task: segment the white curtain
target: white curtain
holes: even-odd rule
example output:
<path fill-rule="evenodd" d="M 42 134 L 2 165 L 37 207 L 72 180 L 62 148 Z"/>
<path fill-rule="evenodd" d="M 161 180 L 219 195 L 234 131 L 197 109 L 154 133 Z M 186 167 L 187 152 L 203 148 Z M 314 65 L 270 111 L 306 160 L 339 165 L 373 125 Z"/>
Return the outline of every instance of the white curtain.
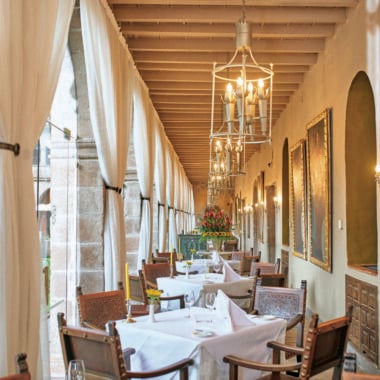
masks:
<path fill-rule="evenodd" d="M 147 91 L 141 81 L 136 81 L 134 92 L 134 97 L 133 128 L 135 153 L 137 174 L 142 198 L 140 235 L 139 240 L 139 250 L 137 267 L 141 269 L 141 260 L 144 259 L 149 261 L 152 253 L 152 232 L 153 216 L 152 203 L 154 170 L 155 146 L 155 134 L 154 130 L 156 121 L 152 117 L 152 112 L 153 108 L 149 100 Z"/>
<path fill-rule="evenodd" d="M 86 67 L 91 121 L 99 159 L 100 169 L 106 187 L 105 204 L 104 237 L 104 266 L 105 290 L 117 289 L 117 283 L 125 278 L 125 231 L 123 201 L 121 195 L 126 169 L 132 116 L 132 91 L 134 79 L 133 67 L 128 58 L 126 46 L 122 44 L 120 35 L 112 21 L 108 7 L 104 1 L 94 0 L 81 0 L 81 20 Z"/>
<path fill-rule="evenodd" d="M 169 144 L 166 154 L 166 168 L 167 172 L 166 193 L 168 209 L 168 238 L 169 248 L 177 248 L 176 229 L 174 206 L 174 155 L 173 148 Z"/>
<path fill-rule="evenodd" d="M 166 195 L 166 137 L 162 125 L 159 125 L 156 132 L 156 147 L 155 170 L 155 181 L 156 197 L 159 204 L 158 211 L 158 222 L 159 226 L 158 237 L 159 235 L 158 244 L 158 248 L 160 252 L 166 251 L 167 241 L 167 224 L 166 222 L 167 218 Z"/>
<path fill-rule="evenodd" d="M 55 91 L 67 41 L 67 37 L 74 1 L 46 0 L 1 0 L 0 5 L 0 54 L 1 58 L 0 73 L 0 142 L 20 145 L 20 152 L 18 156 L 9 150 L 0 149 L 0 215 L 1 219 L 0 240 L 0 335 L 2 339 L 0 347 L 0 376 L 14 371 L 14 357 L 19 352 L 27 352 L 32 378 L 39 379 L 48 378 L 48 374 L 42 375 L 39 349 L 40 345 L 40 293 L 41 261 L 35 205 L 32 168 L 34 147 L 37 142 L 49 113 Z"/>

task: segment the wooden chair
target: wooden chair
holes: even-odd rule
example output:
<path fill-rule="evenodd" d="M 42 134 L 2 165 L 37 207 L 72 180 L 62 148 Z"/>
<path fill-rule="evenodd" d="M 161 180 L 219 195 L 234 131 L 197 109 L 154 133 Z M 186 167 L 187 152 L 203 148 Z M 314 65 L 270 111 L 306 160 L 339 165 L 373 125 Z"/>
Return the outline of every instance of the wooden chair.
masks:
<path fill-rule="evenodd" d="M 238 245 L 238 240 L 234 239 L 230 240 L 225 240 L 223 243 L 223 251 L 227 252 L 230 251 L 237 251 Z"/>
<path fill-rule="evenodd" d="M 220 283 L 204 284 L 200 294 L 201 300 L 200 304 L 205 308 L 205 298 L 207 293 L 216 293 L 220 289 L 233 301 L 240 307 L 247 312 L 252 310 L 252 296 L 251 294 L 255 286 L 255 278 L 248 278 L 250 279 L 245 279 L 229 282 Z"/>
<path fill-rule="evenodd" d="M 278 362 L 281 352 L 286 352 L 294 354 L 301 355 L 301 362 L 288 364 L 276 364 L 260 363 L 230 355 L 223 358 L 224 362 L 229 363 L 229 380 L 238 380 L 238 367 L 249 368 L 271 373 L 259 378 L 262 380 L 290 380 L 295 378 L 282 372 L 299 369 L 298 379 L 305 380 L 330 368 L 334 368 L 332 379 L 335 380 L 341 379 L 344 359 L 348 338 L 348 332 L 352 317 L 352 305 L 348 310 L 346 316 L 338 318 L 322 323 L 318 325 L 318 314 L 314 314 L 311 319 L 306 339 L 307 343 L 305 348 L 287 346 L 281 343 L 275 342 L 269 342 L 268 347 L 273 349 L 273 359 L 274 363 Z"/>
<path fill-rule="evenodd" d="M 125 293 L 122 282 L 118 282 L 119 289 L 114 291 L 108 291 L 84 294 L 80 285 L 76 287 L 76 292 L 79 314 L 80 322 L 83 327 L 85 327 L 105 330 L 106 323 L 110 320 L 116 320 L 125 319 L 127 315 L 127 308 L 125 300 Z"/>
<path fill-rule="evenodd" d="M 16 371 L 17 373 L 0 377 L 0 380 L 31 380 L 31 375 L 28 368 L 27 360 L 27 354 L 25 353 L 20 353 L 16 355 L 16 365 L 17 369 Z"/>
<path fill-rule="evenodd" d="M 185 308 L 185 305 L 184 294 L 179 294 L 181 295 L 165 296 L 161 296 L 160 299 L 162 301 L 178 301 L 178 307 L 181 309 Z M 148 300 L 146 290 L 146 286 L 145 279 L 143 275 L 142 270 L 139 270 L 140 285 L 142 289 L 144 296 L 144 303 L 147 310 Z M 136 316 L 133 312 L 133 308 L 132 310 L 132 315 Z M 160 307 L 157 311 L 158 311 L 162 310 L 161 309 Z M 134 305 L 132 305 L 132 309 Z"/>
<path fill-rule="evenodd" d="M 260 251 L 258 255 L 254 255 L 242 256 L 240 262 L 240 266 L 238 272 L 241 276 L 246 276 L 250 275 L 252 262 L 256 262 L 254 263 L 260 262 L 261 258 L 261 253 Z"/>
<path fill-rule="evenodd" d="M 84 360 L 87 374 L 98 378 L 105 378 L 121 380 L 126 380 L 134 378 L 149 378 L 163 375 L 177 371 L 180 371 L 180 378 L 184 380 L 188 380 L 188 367 L 193 364 L 193 360 L 188 358 L 176 362 L 171 365 L 153 371 L 141 372 L 137 372 L 129 371 L 129 359 L 121 349 L 120 337 L 113 321 L 107 322 L 105 331 L 89 329 L 88 328 L 67 326 L 63 313 L 58 313 L 58 325 L 61 345 L 66 372 L 67 371 L 70 360 L 79 359 Z"/>
<path fill-rule="evenodd" d="M 254 276 L 260 268 L 260 272 L 261 274 L 274 273 L 280 273 L 280 265 L 281 261 L 278 257 L 274 263 L 252 261 L 251 264 L 250 268 L 249 273 L 250 276 Z"/>
<path fill-rule="evenodd" d="M 152 288 L 157 289 L 157 278 L 162 277 L 168 277 L 171 275 L 170 266 L 170 262 L 152 264 L 146 263 L 144 259 L 142 262 L 142 271 L 145 282 L 146 287 L 148 288 Z"/>
<path fill-rule="evenodd" d="M 287 330 L 285 342 L 299 347 L 303 347 L 305 316 L 307 288 L 307 280 L 302 280 L 299 288 L 265 286 L 261 286 L 256 283 L 253 305 L 253 311 L 252 313 L 260 315 L 271 315 L 285 319 L 287 322 Z"/>
<path fill-rule="evenodd" d="M 261 286 L 268 286 L 285 287 L 287 278 L 285 274 L 279 273 L 267 273 L 261 274 L 261 272 L 259 268 L 256 275 L 257 278 L 256 285 Z"/>

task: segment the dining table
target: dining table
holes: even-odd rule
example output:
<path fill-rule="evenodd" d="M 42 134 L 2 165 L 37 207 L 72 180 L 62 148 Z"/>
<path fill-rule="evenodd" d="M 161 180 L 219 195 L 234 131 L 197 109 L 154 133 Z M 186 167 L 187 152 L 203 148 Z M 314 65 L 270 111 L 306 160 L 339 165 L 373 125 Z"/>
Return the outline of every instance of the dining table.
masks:
<path fill-rule="evenodd" d="M 219 273 L 205 273 L 201 274 L 178 275 L 171 277 L 161 277 L 157 278 L 157 285 L 158 289 L 162 290 L 166 296 L 170 296 L 182 294 L 188 294 L 193 292 L 195 300 L 194 305 L 199 306 L 200 305 L 203 286 L 205 284 L 221 283 L 224 282 L 224 278 L 223 274 Z"/>
<path fill-rule="evenodd" d="M 117 321 L 117 327 L 120 337 L 122 348 L 132 347 L 137 351 L 131 357 L 131 371 L 144 371 L 157 369 L 184 358 L 192 358 L 194 363 L 189 369 L 189 380 L 227 380 L 229 375 L 228 364 L 223 362 L 223 357 L 230 354 L 261 362 L 269 362 L 271 358 L 271 350 L 267 346 L 267 342 L 274 340 L 284 342 L 286 324 L 285 320 L 273 317 L 261 318 L 247 315 L 248 323 L 241 326 L 236 326 L 232 329 L 226 328 L 220 315 L 214 310 L 196 307 L 192 307 L 190 311 L 186 309 L 180 309 L 167 312 L 156 313 L 154 323 L 150 322 L 147 316 L 137 317 L 135 323 L 128 323 L 124 320 Z M 239 380 L 256 379 L 261 375 L 259 371 L 243 369 L 239 375 Z M 178 373 L 157 377 L 161 380 L 169 380 L 179 379 Z"/>

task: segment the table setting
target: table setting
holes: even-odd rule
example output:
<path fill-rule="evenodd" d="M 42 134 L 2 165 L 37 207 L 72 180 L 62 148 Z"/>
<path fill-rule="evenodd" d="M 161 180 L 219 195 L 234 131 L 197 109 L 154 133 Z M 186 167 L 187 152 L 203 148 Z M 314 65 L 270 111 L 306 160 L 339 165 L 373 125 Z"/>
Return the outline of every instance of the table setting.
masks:
<path fill-rule="evenodd" d="M 266 346 L 266 342 L 270 340 L 284 341 L 286 322 L 281 319 L 259 319 L 247 314 L 231 301 L 222 291 L 218 291 L 213 300 L 208 304 L 209 308 L 201 308 L 196 306 L 155 314 L 155 323 L 149 323 L 149 318 L 145 316 L 136 318 L 136 323 L 130 324 L 123 320 L 117 322 L 117 326 L 120 336 L 122 347 L 134 347 L 137 353 L 131 356 L 131 365 L 133 370 L 141 371 L 165 365 L 185 357 L 194 358 L 194 365 L 190 367 L 190 379 L 194 380 L 213 379 L 228 379 L 228 366 L 222 361 L 225 355 L 234 354 L 246 357 L 252 360 L 267 361 L 271 358 L 271 352 Z M 242 374 L 241 379 L 254 379 L 260 374 L 251 372 Z M 159 379 L 178 379 L 177 375 L 170 374 Z"/>

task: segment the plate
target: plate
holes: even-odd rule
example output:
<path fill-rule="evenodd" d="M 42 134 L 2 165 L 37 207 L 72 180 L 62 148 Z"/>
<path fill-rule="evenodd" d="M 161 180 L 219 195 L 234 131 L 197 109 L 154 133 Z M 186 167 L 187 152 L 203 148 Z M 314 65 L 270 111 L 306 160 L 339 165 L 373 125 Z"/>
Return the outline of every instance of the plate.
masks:
<path fill-rule="evenodd" d="M 276 317 L 272 315 L 263 315 L 259 316 L 259 317 L 265 320 L 271 320 L 276 319 Z"/>
<path fill-rule="evenodd" d="M 211 330 L 207 330 L 195 329 L 193 332 L 193 334 L 199 337 L 210 337 L 214 335 L 214 332 L 210 331 Z"/>

